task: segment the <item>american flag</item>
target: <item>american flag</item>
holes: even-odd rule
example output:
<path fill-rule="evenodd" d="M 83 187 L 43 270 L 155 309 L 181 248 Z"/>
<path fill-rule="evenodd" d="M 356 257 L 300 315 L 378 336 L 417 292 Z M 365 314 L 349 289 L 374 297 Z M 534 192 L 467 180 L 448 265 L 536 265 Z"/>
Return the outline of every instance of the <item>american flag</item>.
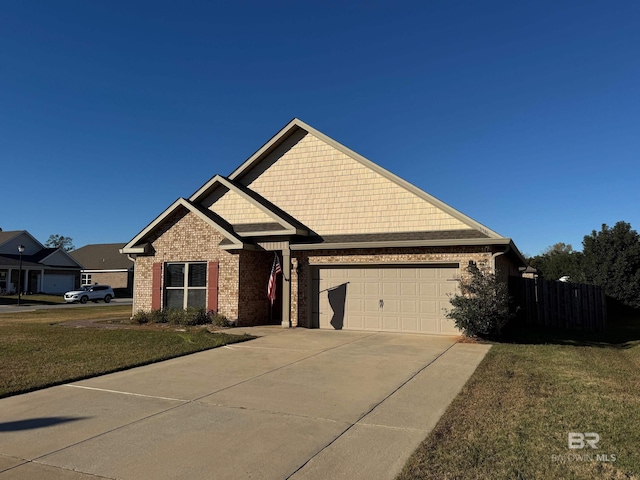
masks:
<path fill-rule="evenodd" d="M 276 297 L 276 276 L 282 272 L 279 260 L 277 254 L 274 254 L 274 261 L 272 267 L 271 272 L 268 283 L 267 290 L 268 297 L 272 306 Z"/>

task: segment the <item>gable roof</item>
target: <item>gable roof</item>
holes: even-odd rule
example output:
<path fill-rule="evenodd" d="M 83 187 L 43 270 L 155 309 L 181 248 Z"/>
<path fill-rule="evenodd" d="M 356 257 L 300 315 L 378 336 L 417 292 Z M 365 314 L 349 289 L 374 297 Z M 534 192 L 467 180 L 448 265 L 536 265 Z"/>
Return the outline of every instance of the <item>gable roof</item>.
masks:
<path fill-rule="evenodd" d="M 7 242 L 17 236 L 23 233 L 26 233 L 26 231 L 0 231 L 0 245 L 1 245 Z"/>
<path fill-rule="evenodd" d="M 121 254 L 120 250 L 127 244 L 123 243 L 108 243 L 104 244 L 90 244 L 69 252 L 72 257 L 82 265 L 84 270 L 127 270 L 133 266 L 133 262 L 125 255 Z"/>
<path fill-rule="evenodd" d="M 298 235 L 308 235 L 308 229 L 294 218 L 276 206 L 260 195 L 245 187 L 237 184 L 220 175 L 216 175 L 205 184 L 189 198 L 189 201 L 195 204 L 200 204 L 217 189 L 221 188 L 234 193 L 238 195 L 252 207 L 256 208 L 272 220 L 270 223 L 264 222 L 252 224 L 246 224 L 240 227 L 236 226 L 235 230 L 239 236 L 254 236 L 279 234 Z M 215 208 L 215 203 L 211 208 Z"/>
<path fill-rule="evenodd" d="M 250 174 L 251 170 L 295 134 L 301 131 L 309 133 L 315 137 L 385 178 L 403 189 L 412 193 L 423 200 L 431 204 L 472 229 L 477 230 L 491 239 L 500 239 L 505 238 L 482 224 L 462 213 L 407 181 L 399 177 L 329 137 L 297 118 L 294 118 L 265 144 L 227 177 L 238 185 L 242 179 Z M 206 183 L 192 198 L 198 198 L 198 192 L 207 187 Z"/>
<path fill-rule="evenodd" d="M 123 253 L 144 254 L 150 250 L 145 241 L 176 209 L 184 207 L 201 217 L 226 237 L 219 245 L 225 249 L 259 248 L 256 243 L 280 236 L 287 236 L 292 250 L 331 248 L 367 248 L 412 246 L 495 245 L 507 246 L 524 263 L 523 258 L 511 240 L 501 235 L 320 132 L 299 119 L 294 118 L 227 177 L 216 175 L 194 192 L 188 199 L 180 198 L 122 249 Z"/>
<path fill-rule="evenodd" d="M 144 229 L 122 248 L 120 252 L 126 254 L 142 254 L 149 253 L 150 246 L 146 241 L 172 214 L 181 208 L 185 208 L 218 231 L 224 236 L 228 243 L 225 242 L 224 248 L 228 250 L 237 249 L 241 249 L 248 246 L 244 244 L 243 240 L 233 232 L 233 228 L 223 219 L 218 215 L 211 211 L 205 209 L 181 197 L 179 198 Z"/>
<path fill-rule="evenodd" d="M 30 268 L 35 267 L 40 268 L 47 267 L 68 269 L 67 268 L 77 269 L 82 268 L 80 264 L 61 248 L 44 248 L 33 254 L 25 254 L 21 255 L 23 268 Z M 20 263 L 20 254 L 6 254 L 0 254 L 0 264 L 9 267 L 18 267 Z"/>

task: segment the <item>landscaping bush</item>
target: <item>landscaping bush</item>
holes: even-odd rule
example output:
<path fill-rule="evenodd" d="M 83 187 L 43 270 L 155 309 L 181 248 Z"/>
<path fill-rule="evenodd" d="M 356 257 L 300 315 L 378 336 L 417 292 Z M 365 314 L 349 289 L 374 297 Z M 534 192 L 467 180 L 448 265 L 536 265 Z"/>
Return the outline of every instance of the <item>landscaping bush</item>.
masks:
<path fill-rule="evenodd" d="M 203 308 L 190 308 L 186 309 L 172 308 L 168 309 L 154 310 L 147 312 L 140 310 L 132 317 L 132 322 L 137 324 L 156 323 L 167 323 L 172 325 L 189 326 L 207 325 L 212 324 L 218 327 L 229 327 L 235 325 L 224 316 L 214 311 L 207 311 Z"/>
<path fill-rule="evenodd" d="M 167 323 L 168 321 L 167 315 L 165 310 L 159 309 L 157 310 L 151 310 L 149 313 L 149 321 L 153 323 Z"/>
<path fill-rule="evenodd" d="M 463 331 L 466 336 L 491 338 L 498 337 L 502 330 L 513 317 L 515 313 L 510 308 L 510 299 L 508 295 L 507 284 L 497 280 L 495 274 L 481 272 L 476 265 L 470 265 L 467 269 L 469 275 L 459 281 L 460 293 L 453 296 L 450 301 L 453 308 L 446 314 L 447 318 L 454 320 L 456 327 Z"/>
<path fill-rule="evenodd" d="M 225 316 L 213 311 L 210 311 L 207 313 L 210 318 L 213 325 L 219 327 L 227 327 L 234 326 L 234 322 L 228 320 Z"/>
<path fill-rule="evenodd" d="M 148 313 L 142 310 L 138 310 L 133 316 L 132 318 L 132 322 L 134 323 L 141 324 L 145 324 L 149 323 L 150 319 Z"/>

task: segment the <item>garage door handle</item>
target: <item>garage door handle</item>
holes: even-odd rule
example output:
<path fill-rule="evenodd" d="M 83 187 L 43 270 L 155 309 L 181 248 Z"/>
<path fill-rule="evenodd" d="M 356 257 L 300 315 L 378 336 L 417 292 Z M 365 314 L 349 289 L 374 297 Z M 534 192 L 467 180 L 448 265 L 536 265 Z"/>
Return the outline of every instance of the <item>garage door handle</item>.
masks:
<path fill-rule="evenodd" d="M 379 301 L 379 307 L 381 310 L 384 306 L 384 302 L 381 298 Z"/>

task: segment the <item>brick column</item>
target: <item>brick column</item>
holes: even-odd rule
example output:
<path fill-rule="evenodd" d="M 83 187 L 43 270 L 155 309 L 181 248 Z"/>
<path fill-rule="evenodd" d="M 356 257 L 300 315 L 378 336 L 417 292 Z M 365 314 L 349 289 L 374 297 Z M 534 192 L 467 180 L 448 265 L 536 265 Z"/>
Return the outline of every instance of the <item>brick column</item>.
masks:
<path fill-rule="evenodd" d="M 291 259 L 290 250 L 288 246 L 282 250 L 282 269 L 283 273 L 282 292 L 283 297 L 282 302 L 282 327 L 287 328 L 291 327 Z"/>

